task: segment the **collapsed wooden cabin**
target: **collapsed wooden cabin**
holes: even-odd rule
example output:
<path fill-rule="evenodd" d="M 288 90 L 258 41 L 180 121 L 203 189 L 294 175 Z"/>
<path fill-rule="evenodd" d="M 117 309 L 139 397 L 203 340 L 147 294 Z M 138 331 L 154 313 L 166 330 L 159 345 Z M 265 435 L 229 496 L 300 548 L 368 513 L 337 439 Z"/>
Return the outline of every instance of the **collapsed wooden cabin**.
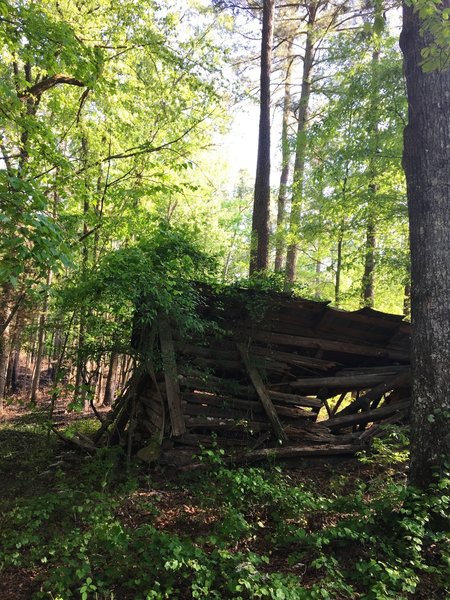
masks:
<path fill-rule="evenodd" d="M 203 289 L 199 315 L 207 325 L 206 332 L 196 337 L 184 337 L 175 323 L 161 315 L 148 333 L 141 332 L 153 351 L 149 360 L 134 376 L 127 391 L 117 402 L 108 421 L 97 434 L 96 442 L 107 436 L 110 443 L 120 442 L 143 459 L 181 466 L 192 462 L 200 448 L 221 447 L 236 461 L 257 460 L 271 456 L 286 457 L 302 457 L 353 454 L 365 447 L 372 437 L 380 433 L 384 424 L 405 422 L 409 414 L 410 378 L 409 359 L 410 325 L 399 316 L 366 309 L 349 312 L 328 307 L 328 303 L 301 299 L 286 295 L 243 290 L 219 294 Z"/>

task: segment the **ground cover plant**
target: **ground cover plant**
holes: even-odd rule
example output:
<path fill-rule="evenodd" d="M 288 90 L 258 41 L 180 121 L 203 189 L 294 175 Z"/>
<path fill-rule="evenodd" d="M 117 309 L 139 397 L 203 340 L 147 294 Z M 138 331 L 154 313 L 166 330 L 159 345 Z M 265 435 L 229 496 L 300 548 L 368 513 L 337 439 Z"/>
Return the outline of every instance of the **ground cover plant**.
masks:
<path fill-rule="evenodd" d="M 43 412 L 38 411 L 31 415 L 25 413 L 2 425 L 0 432 L 2 495 L 0 566 L 0 594 L 2 598 L 104 599 L 223 598 L 324 599 L 447 598 L 450 591 L 450 537 L 445 527 L 450 503 L 450 477 L 443 477 L 428 496 L 405 486 L 405 458 L 392 443 L 383 442 L 377 452 L 388 458 L 381 462 L 375 453 L 356 461 L 326 465 L 316 463 L 289 468 L 275 464 L 237 468 L 226 467 L 220 450 L 203 451 L 204 470 L 191 476 L 151 470 L 137 463 L 127 469 L 126 459 L 118 449 L 105 449 L 92 456 L 73 453 L 49 435 Z M 89 423 L 80 420 L 69 426 L 89 431 Z"/>

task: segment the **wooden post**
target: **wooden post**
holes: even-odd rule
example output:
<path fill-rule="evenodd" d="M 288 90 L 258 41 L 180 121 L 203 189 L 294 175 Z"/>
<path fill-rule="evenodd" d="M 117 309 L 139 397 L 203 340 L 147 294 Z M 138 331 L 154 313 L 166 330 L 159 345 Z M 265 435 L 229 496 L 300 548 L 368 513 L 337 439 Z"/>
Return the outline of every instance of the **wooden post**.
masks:
<path fill-rule="evenodd" d="M 182 408 L 175 354 L 172 336 L 169 322 L 165 316 L 160 316 L 158 323 L 159 335 L 161 347 L 167 398 L 172 429 L 173 436 L 178 436 L 186 433 L 186 427 Z"/>
<path fill-rule="evenodd" d="M 250 359 L 246 345 L 238 342 L 237 346 L 248 373 L 273 428 L 278 438 L 282 442 L 287 442 L 288 438 L 283 428 L 273 404 L 263 382 L 260 374 Z"/>

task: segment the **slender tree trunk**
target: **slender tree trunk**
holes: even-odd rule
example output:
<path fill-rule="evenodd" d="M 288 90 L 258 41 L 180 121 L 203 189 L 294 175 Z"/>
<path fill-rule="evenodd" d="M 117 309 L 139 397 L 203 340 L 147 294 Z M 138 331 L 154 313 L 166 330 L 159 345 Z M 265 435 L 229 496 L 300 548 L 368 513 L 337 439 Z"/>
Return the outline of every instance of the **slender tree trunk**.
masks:
<path fill-rule="evenodd" d="M 335 303 L 338 308 L 340 304 L 341 282 L 342 263 L 343 245 L 343 228 L 339 233 L 337 248 L 337 257 L 335 277 Z"/>
<path fill-rule="evenodd" d="M 292 53 L 293 41 L 291 38 L 288 43 L 286 62 L 285 88 L 284 92 L 283 109 L 283 115 L 281 139 L 282 157 L 282 169 L 280 177 L 280 181 L 277 208 L 276 241 L 275 272 L 282 272 L 286 245 L 285 240 L 286 202 L 287 201 L 291 154 L 288 135 L 292 106 L 291 90 L 292 80 L 292 64 L 293 58 Z"/>
<path fill-rule="evenodd" d="M 425 489 L 433 479 L 433 473 L 442 473 L 450 455 L 450 207 L 450 69 L 424 73 L 420 65 L 422 60 L 421 50 L 430 44 L 430 35 L 420 36 L 421 22 L 413 7 L 403 3 L 403 29 L 400 42 L 404 57 L 408 99 L 408 123 L 404 133 L 404 151 L 403 160 L 406 177 L 410 226 L 411 270 L 412 288 L 411 301 L 412 323 L 412 376 L 411 449 L 410 483 Z M 441 7 L 450 8 L 450 0 L 443 0 Z"/>
<path fill-rule="evenodd" d="M 14 393 L 17 388 L 17 379 L 22 339 L 23 319 L 20 311 L 15 317 L 13 332 L 11 337 L 10 352 L 8 363 L 6 385 L 6 393 Z"/>
<path fill-rule="evenodd" d="M 296 149 L 293 179 L 292 199 L 289 226 L 289 240 L 286 260 L 285 279 L 288 284 L 294 283 L 296 272 L 298 253 L 298 240 L 303 194 L 304 177 L 306 150 L 306 137 L 307 121 L 311 91 L 311 77 L 313 68 L 314 56 L 313 36 L 316 7 L 312 4 L 309 5 L 310 15 L 306 37 L 301 90 L 301 94 L 298 111 L 298 121 L 296 137 Z"/>
<path fill-rule="evenodd" d="M 103 402 L 104 405 L 108 406 L 112 404 L 114 400 L 115 391 L 116 387 L 116 375 L 118 363 L 118 354 L 113 351 L 111 355 L 105 388 L 105 392 Z"/>
<path fill-rule="evenodd" d="M 10 348 L 10 324 L 6 325 L 8 321 L 10 300 L 11 290 L 10 286 L 4 286 L 1 291 L 0 304 L 0 324 L 2 331 L 0 338 L 0 412 L 2 412 L 4 408 L 4 401 L 6 385 L 7 371 Z"/>
<path fill-rule="evenodd" d="M 86 380 L 86 362 L 84 356 L 85 330 L 86 326 L 86 315 L 83 306 L 80 311 L 77 358 L 75 386 L 75 400 L 80 399 L 86 412 L 89 408 L 89 402 L 87 399 Z M 82 259 L 82 276 L 84 281 L 87 274 L 89 258 L 88 222 L 87 222 L 89 210 L 89 180 L 87 179 L 85 184 L 83 206 L 83 236 Z M 82 148 L 83 162 L 88 165 L 88 139 L 84 136 L 82 140 Z"/>
<path fill-rule="evenodd" d="M 373 308 L 375 301 L 375 280 L 376 258 L 376 217 L 378 186 L 376 181 L 378 173 L 378 169 L 379 125 L 378 109 L 379 99 L 379 77 L 378 73 L 380 56 L 380 52 L 377 46 L 372 53 L 371 74 L 371 97 L 369 111 L 370 126 L 369 131 L 369 141 L 370 153 L 368 171 L 369 177 L 366 234 L 366 240 L 364 254 L 364 271 L 362 282 L 361 305 L 367 307 Z M 378 16 L 383 17 L 379 14 L 382 7 L 378 4 L 375 11 Z M 378 46 L 378 41 L 374 43 Z"/>
<path fill-rule="evenodd" d="M 263 0 L 263 14 L 261 54 L 260 93 L 260 112 L 258 150 L 254 197 L 250 254 L 250 275 L 255 272 L 267 270 L 268 266 L 269 248 L 270 185 L 270 108 L 271 96 L 270 85 L 272 61 L 272 54 L 274 19 L 274 0 Z"/>
<path fill-rule="evenodd" d="M 38 390 L 39 386 L 45 338 L 45 330 L 49 298 L 49 290 L 52 280 L 52 272 L 50 268 L 47 275 L 45 295 L 41 314 L 39 318 L 37 347 L 35 364 L 31 388 L 30 399 L 31 404 L 36 404 Z"/>
<path fill-rule="evenodd" d="M 19 383 L 20 356 L 21 352 L 22 342 L 20 335 L 16 342 L 14 350 L 12 365 L 11 372 L 10 387 L 10 391 L 13 393 L 17 392 Z"/>
<path fill-rule="evenodd" d="M 376 227 L 374 221 L 373 216 L 369 214 L 369 219 L 367 224 L 365 249 L 364 264 L 364 272 L 362 282 L 362 306 L 373 308 L 375 295 L 374 290 L 375 267 L 376 237 Z"/>

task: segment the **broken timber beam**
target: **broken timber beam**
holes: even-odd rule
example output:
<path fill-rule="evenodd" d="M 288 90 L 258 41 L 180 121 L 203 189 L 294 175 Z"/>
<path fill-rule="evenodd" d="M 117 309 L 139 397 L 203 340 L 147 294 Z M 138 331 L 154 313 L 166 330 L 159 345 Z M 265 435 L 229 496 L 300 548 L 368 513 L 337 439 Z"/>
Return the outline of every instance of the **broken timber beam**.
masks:
<path fill-rule="evenodd" d="M 346 354 L 354 354 L 360 356 L 367 356 L 409 362 L 409 353 L 399 350 L 391 349 L 369 345 L 357 344 L 345 341 L 338 341 L 319 338 L 306 337 L 288 334 L 249 330 L 244 332 L 247 335 L 253 340 L 270 344 L 274 344 L 294 347 L 313 348 L 318 350 L 335 352 Z"/>
<path fill-rule="evenodd" d="M 160 316 L 158 323 L 159 334 L 164 372 L 166 393 L 173 435 L 178 436 L 186 433 L 186 427 L 182 408 L 175 354 L 172 336 L 169 322 L 165 316 Z"/>
<path fill-rule="evenodd" d="M 264 448 L 248 452 L 234 462 L 243 462 L 257 460 L 262 460 L 274 458 L 282 459 L 286 458 L 327 456 L 336 455 L 352 455 L 361 450 L 361 445 L 356 444 L 334 444 L 318 446 L 288 446 L 280 448 Z"/>
<path fill-rule="evenodd" d="M 410 386 L 410 370 L 406 370 L 385 381 L 381 382 L 380 384 L 370 390 L 365 394 L 360 397 L 337 414 L 338 417 L 355 413 L 360 409 L 365 410 L 369 408 L 371 401 L 378 400 L 386 393 L 397 388 L 408 387 Z"/>
<path fill-rule="evenodd" d="M 382 382 L 386 379 L 384 374 L 374 374 L 369 375 L 363 374 L 364 375 L 346 376 L 341 376 L 314 378 L 307 378 L 297 379 L 296 381 L 290 382 L 290 386 L 294 388 L 307 390 L 308 389 L 327 388 L 343 390 L 365 389 Z"/>
<path fill-rule="evenodd" d="M 264 384 L 260 374 L 257 369 L 252 363 L 249 356 L 247 347 L 241 343 L 236 344 L 251 380 L 261 401 L 275 433 L 281 442 L 287 442 L 288 438 L 279 419 L 278 415 L 267 390 Z"/>
<path fill-rule="evenodd" d="M 334 430 L 355 425 L 364 424 L 371 422 L 375 422 L 390 416 L 398 412 L 402 411 L 410 406 L 410 398 L 402 401 L 391 404 L 384 405 L 380 408 L 355 414 L 350 414 L 343 416 L 338 416 L 328 420 L 324 421 L 324 423 L 330 430 Z"/>

